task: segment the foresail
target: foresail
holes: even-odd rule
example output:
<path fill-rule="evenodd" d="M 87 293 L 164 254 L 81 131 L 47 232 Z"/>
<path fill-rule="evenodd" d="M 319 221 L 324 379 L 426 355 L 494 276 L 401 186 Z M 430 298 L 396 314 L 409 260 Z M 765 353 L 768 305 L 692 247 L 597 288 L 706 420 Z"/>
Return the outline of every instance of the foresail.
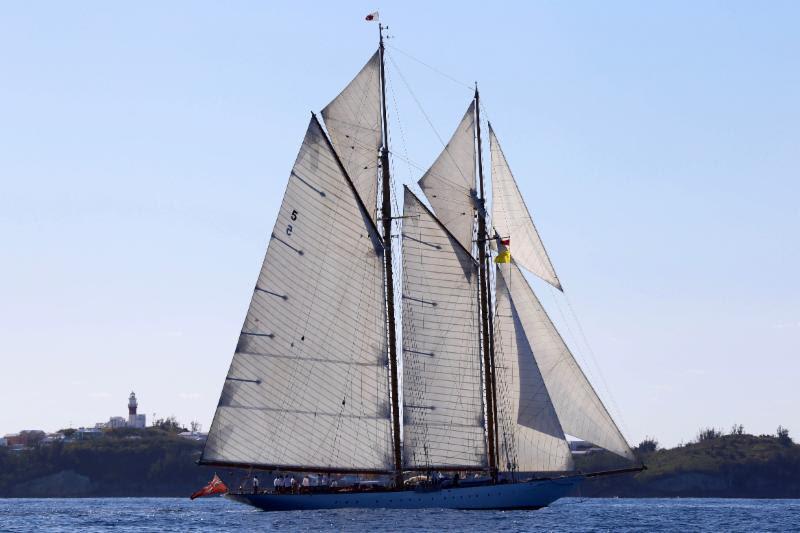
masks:
<path fill-rule="evenodd" d="M 285 194 L 203 454 L 201 462 L 300 468 L 311 470 L 341 469 L 387 471 L 392 469 L 390 410 L 389 405 L 383 275 L 383 248 L 371 221 L 339 167 L 317 120 L 312 119 L 288 182 Z"/>
<path fill-rule="evenodd" d="M 484 467 L 486 463 L 479 339 L 480 329 L 477 298 L 477 266 L 471 256 L 406 187 L 403 218 L 402 245 L 404 282 L 403 289 L 403 354 L 404 456 L 405 466 L 410 468 L 443 467 Z"/>
<path fill-rule="evenodd" d="M 519 319 L 552 402 L 564 433 L 587 441 L 630 460 L 634 460 L 633 452 L 561 337 L 513 258 L 507 268 L 500 271 L 517 312 Z"/>
<path fill-rule="evenodd" d="M 321 111 L 325 124 L 334 146 L 371 216 L 375 220 L 377 201 L 377 172 L 378 154 L 381 144 L 380 63 L 379 53 L 376 52 L 357 75 L 338 96 Z"/>
<path fill-rule="evenodd" d="M 489 126 L 492 169 L 492 223 L 502 239 L 510 239 L 511 254 L 518 264 L 560 290 L 561 285 L 538 233 L 494 132 Z"/>
<path fill-rule="evenodd" d="M 509 263 L 498 266 L 502 273 L 497 276 L 495 327 L 495 360 L 498 407 L 498 418 L 499 466 L 501 470 L 513 470 L 525 472 L 542 472 L 569 471 L 574 469 L 571 453 L 550 397 L 521 323 L 519 315 L 504 280 L 508 277 Z"/>
<path fill-rule="evenodd" d="M 437 217 L 465 249 L 471 251 L 472 246 L 476 192 L 474 117 L 474 101 L 473 101 L 446 147 L 429 169 L 418 182 L 425 195 L 430 202 Z"/>

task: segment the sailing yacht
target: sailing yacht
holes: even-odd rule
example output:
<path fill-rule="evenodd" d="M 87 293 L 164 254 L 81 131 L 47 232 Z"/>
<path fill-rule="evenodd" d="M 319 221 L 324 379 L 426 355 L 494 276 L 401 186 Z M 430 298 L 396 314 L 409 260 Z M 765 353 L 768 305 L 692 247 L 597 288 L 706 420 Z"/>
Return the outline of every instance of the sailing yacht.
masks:
<path fill-rule="evenodd" d="M 525 270 L 561 290 L 561 286 L 492 128 L 488 127 L 493 206 L 486 203 L 480 97 L 477 90 L 447 147 L 418 182 L 428 203 L 405 186 L 402 215 L 393 211 L 382 25 L 378 49 L 346 88 L 317 115 L 313 114 L 292 171 L 199 464 L 283 473 L 306 472 L 385 479 L 384 488 L 316 488 L 297 494 L 270 492 L 229 494 L 233 499 L 267 510 L 333 509 L 347 507 L 388 508 L 538 509 L 565 495 L 587 477 L 608 473 L 576 473 L 566 435 L 580 438 L 634 462 L 631 449 L 548 316 L 525 277 Z M 612 472 L 637 471 L 641 466 Z"/>

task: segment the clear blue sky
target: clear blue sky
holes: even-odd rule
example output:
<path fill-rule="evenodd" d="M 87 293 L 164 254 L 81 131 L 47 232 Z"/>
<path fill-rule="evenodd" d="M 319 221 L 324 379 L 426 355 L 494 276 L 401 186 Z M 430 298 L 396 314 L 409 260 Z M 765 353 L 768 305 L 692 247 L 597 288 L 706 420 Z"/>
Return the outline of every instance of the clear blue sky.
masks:
<path fill-rule="evenodd" d="M 137 2 L 14 2 L 0 6 L 0 397 L 0 434 L 23 429 L 88 425 L 125 412 L 127 394 L 135 389 L 143 412 L 210 423 L 284 187 L 311 110 L 320 110 L 359 69 L 376 47 L 377 28 L 362 18 L 379 7 L 395 38 L 389 43 L 465 83 L 480 81 L 483 99 L 608 387 L 600 386 L 632 443 L 652 434 L 668 446 L 693 437 L 699 427 L 744 424 L 747 431 L 771 433 L 782 423 L 800 437 L 800 97 L 800 2 L 602 2 L 503 3 L 359 2 Z M 449 135 L 469 102 L 469 91 L 392 49 L 388 51 L 443 138 Z M 392 147 L 424 168 L 442 147 L 390 61 Z M 571 316 L 566 300 L 536 284 L 554 317 Z M 593 361 L 574 323 L 565 334 L 583 362 Z M 409 183 L 422 173 L 398 158 L 394 162 L 396 180 Z M 602 381 L 591 363 L 589 377 Z"/>

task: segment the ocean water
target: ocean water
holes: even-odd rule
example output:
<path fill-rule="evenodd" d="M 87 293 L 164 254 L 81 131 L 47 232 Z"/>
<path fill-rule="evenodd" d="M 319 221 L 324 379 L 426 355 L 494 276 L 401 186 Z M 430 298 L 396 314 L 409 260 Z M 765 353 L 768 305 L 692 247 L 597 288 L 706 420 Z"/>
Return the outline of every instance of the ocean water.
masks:
<path fill-rule="evenodd" d="M 678 499 L 591 499 L 565 498 L 543 510 L 499 512 L 436 510 L 410 511 L 344 509 L 336 511 L 271 513 L 259 511 L 220 497 L 195 500 L 165 498 L 40 499 L 0 499 L 0 531 L 54 531 L 77 532 L 107 531 L 130 532 L 157 531 L 227 531 L 234 530 L 257 531 L 269 530 L 296 531 L 496 531 L 640 531 L 644 532 L 661 531 L 692 532 L 697 531 L 738 531 L 757 532 L 800 531 L 800 500 Z"/>

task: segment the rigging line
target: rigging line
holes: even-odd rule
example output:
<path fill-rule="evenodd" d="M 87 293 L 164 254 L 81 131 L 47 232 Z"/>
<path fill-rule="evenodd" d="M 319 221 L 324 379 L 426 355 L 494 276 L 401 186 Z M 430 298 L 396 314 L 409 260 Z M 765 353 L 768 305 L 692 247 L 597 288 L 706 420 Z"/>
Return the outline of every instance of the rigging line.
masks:
<path fill-rule="evenodd" d="M 436 73 L 460 86 L 462 86 L 471 92 L 475 89 L 472 85 L 465 83 L 427 63 L 400 49 L 393 45 L 385 45 L 388 47 L 402 54 Z"/>
<path fill-rule="evenodd" d="M 419 109 L 434 132 L 442 147 L 447 147 L 441 136 L 428 115 L 425 111 L 421 103 L 408 82 L 391 55 L 389 57 L 392 64 L 396 69 L 401 80 L 414 100 Z"/>
<path fill-rule="evenodd" d="M 600 379 L 606 395 L 610 401 L 616 413 L 612 418 L 620 426 L 624 433 L 628 433 L 628 428 L 623 416 L 620 408 L 609 386 L 595 353 L 590 344 L 584 329 L 572 305 L 571 300 L 566 293 L 562 293 L 575 323 L 585 346 L 586 350 L 589 354 L 591 361 L 595 367 Z M 555 289 L 551 287 L 551 291 L 555 294 Z"/>
<path fill-rule="evenodd" d="M 481 110 L 482 114 L 484 114 L 485 121 L 488 125 L 491 121 L 489 116 L 488 111 L 484 102 L 484 98 L 482 95 L 479 103 Z M 488 132 L 488 128 L 487 126 L 487 130 Z M 484 122 L 484 120 L 481 121 Z"/>
<path fill-rule="evenodd" d="M 506 462 L 510 463 L 516 467 L 518 463 L 517 438 L 513 425 L 512 415 L 513 411 L 510 387 L 510 375 L 512 375 L 512 369 L 504 364 L 500 365 L 495 364 L 495 371 L 499 370 L 500 380 L 500 401 L 503 435 L 503 440 Z M 494 326 L 495 348 L 496 352 L 500 355 L 500 359 L 506 360 L 503 332 L 497 321 Z M 497 311 L 499 303 L 495 300 L 495 321 L 498 316 Z"/>
<path fill-rule="evenodd" d="M 393 84 L 389 84 L 389 88 L 391 93 L 394 106 L 395 116 L 396 117 L 400 132 L 401 142 L 403 146 L 403 151 L 405 155 L 405 159 L 408 169 L 409 183 L 414 181 L 412 175 L 411 166 L 408 155 L 408 149 L 403 126 L 399 116 L 399 108 L 397 104 L 396 93 L 395 93 Z M 391 175 L 393 179 L 395 174 Z"/>
<path fill-rule="evenodd" d="M 402 160 L 406 162 L 407 164 L 424 173 L 426 172 L 426 169 L 418 163 L 415 162 L 409 158 L 403 156 L 395 152 L 389 151 L 393 156 Z M 472 196 L 468 194 L 464 194 L 457 188 L 453 188 L 455 189 L 449 191 L 450 193 L 455 194 L 462 194 L 466 198 L 472 198 Z M 432 175 L 446 179 L 444 175 L 436 173 L 432 173 Z M 418 187 L 415 181 L 409 185 L 418 188 Z"/>
<path fill-rule="evenodd" d="M 443 148 L 443 151 L 446 152 L 455 165 L 462 177 L 466 180 L 466 176 L 464 176 L 458 163 L 448 149 L 447 145 L 442 138 L 429 116 L 425 111 L 420 101 L 414 92 L 397 64 L 391 55 L 388 56 L 392 64 L 395 68 L 401 80 L 411 95 L 419 109 L 432 129 Z"/>
<path fill-rule="evenodd" d="M 391 93 L 396 120 L 399 127 L 402 147 L 406 157 L 402 159 L 406 162 L 408 171 L 409 179 L 413 181 L 411 167 L 408 156 L 408 149 L 404 129 L 400 119 L 400 115 L 393 83 L 389 83 L 387 78 L 386 83 Z M 400 212 L 396 190 L 395 176 L 398 174 L 395 171 L 395 153 L 389 150 L 389 154 L 393 156 L 389 160 L 392 170 L 390 174 L 391 201 L 396 212 Z M 402 227 L 401 220 L 393 220 L 393 232 L 398 235 L 402 234 Z M 402 294 L 402 280 L 398 278 L 395 282 L 395 295 Z M 402 263 L 402 257 L 397 257 L 398 261 L 395 263 L 398 267 L 398 277 L 404 276 Z M 390 243 L 390 253 L 402 255 L 402 245 L 400 242 L 396 251 Z M 398 306 L 396 301 L 397 317 L 402 322 L 403 318 L 402 305 Z M 403 368 L 401 358 L 398 361 L 400 372 Z M 402 328 L 400 328 L 399 335 L 401 342 L 403 337 Z M 400 395 L 402 400 L 402 392 Z"/>
<path fill-rule="evenodd" d="M 584 351 L 578 343 L 579 339 L 575 334 L 565 313 L 556 296 L 556 289 L 547 283 L 552 300 L 555 304 L 560 316 L 569 336 L 573 340 L 571 350 L 568 343 L 567 348 L 572 354 L 574 359 L 578 353 L 583 361 L 582 365 L 577 360 L 579 367 L 584 373 L 586 378 L 589 382 L 589 386 L 595 390 L 595 394 L 599 395 L 597 389 L 587 373 L 590 372 L 592 376 L 598 378 L 602 387 L 603 396 L 610 400 L 614 409 L 619 412 L 619 408 L 613 397 L 601 370 L 594 355 L 587 359 L 585 356 Z M 611 418 L 613 423 L 621 430 L 620 425 L 625 426 L 621 416 L 608 412 L 608 407 L 601 397 L 601 404 Z M 576 316 L 572 310 L 574 321 L 578 327 L 581 326 Z M 584 335 L 584 341 L 586 344 L 586 338 Z M 587 343 L 586 347 L 591 351 Z M 615 420 L 619 420 L 619 425 Z"/>

